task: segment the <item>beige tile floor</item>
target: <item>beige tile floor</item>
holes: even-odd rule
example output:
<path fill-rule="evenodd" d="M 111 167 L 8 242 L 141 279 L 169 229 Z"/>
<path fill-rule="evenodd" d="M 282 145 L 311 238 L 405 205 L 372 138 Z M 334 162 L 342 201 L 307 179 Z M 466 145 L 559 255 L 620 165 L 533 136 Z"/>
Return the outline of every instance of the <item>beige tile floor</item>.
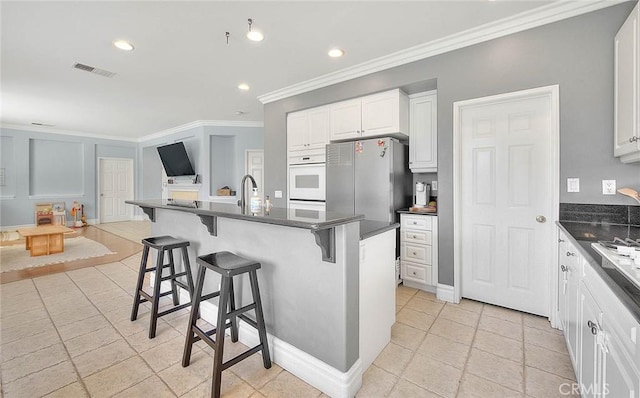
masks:
<path fill-rule="evenodd" d="M 182 368 L 180 363 L 188 314 L 186 309 L 159 319 L 157 338 L 147 339 L 149 306 L 143 304 L 138 321 L 130 322 L 129 317 L 140 253 L 126 260 L 0 285 L 0 339 L 1 397 L 203 397 L 209 395 L 212 365 L 211 349 L 200 341 L 195 347 L 190 367 Z M 392 340 L 364 375 L 359 397 L 560 397 L 562 383 L 574 383 L 575 379 L 561 332 L 550 328 L 549 323 L 542 318 L 468 300 L 456 305 L 439 301 L 432 294 L 401 286 L 397 290 L 397 320 L 392 329 Z M 325 397 L 321 392 L 276 365 L 267 370 L 262 367 L 261 359 L 255 355 L 225 371 L 223 375 L 223 397 Z M 231 356 L 245 348 L 240 344 L 227 342 L 224 354 Z"/>

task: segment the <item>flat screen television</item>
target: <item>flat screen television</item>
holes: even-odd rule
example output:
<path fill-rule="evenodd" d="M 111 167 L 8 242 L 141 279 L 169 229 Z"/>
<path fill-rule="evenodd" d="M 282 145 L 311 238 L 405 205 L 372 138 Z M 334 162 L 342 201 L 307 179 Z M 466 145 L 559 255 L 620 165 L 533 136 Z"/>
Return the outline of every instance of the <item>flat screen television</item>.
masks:
<path fill-rule="evenodd" d="M 165 169 L 166 175 L 170 177 L 179 176 L 191 176 L 196 175 L 189 159 L 183 143 L 181 142 L 158 147 L 157 149 L 161 160 Z"/>

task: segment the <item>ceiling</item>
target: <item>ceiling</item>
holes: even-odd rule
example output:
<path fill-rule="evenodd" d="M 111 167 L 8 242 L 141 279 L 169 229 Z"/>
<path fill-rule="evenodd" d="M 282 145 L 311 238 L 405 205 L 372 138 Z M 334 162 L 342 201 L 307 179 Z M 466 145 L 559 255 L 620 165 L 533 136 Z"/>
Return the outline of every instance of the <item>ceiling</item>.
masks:
<path fill-rule="evenodd" d="M 1 65 L 2 125 L 36 129 L 31 123 L 52 124 L 51 130 L 132 140 L 199 120 L 238 121 L 263 121 L 263 106 L 257 97 L 279 89 L 347 68 L 405 49 L 545 5 L 552 1 L 478 1 L 354 1 L 287 1 L 283 2 L 159 1 L 80 1 L 58 2 L 5 1 L 1 2 Z M 116 76 L 109 78 L 71 68 L 76 62 L 115 72 Z M 253 18 L 253 28 L 263 32 L 266 38 L 258 44 L 245 38 L 248 18 Z M 114 39 L 127 39 L 135 45 L 135 51 L 124 52 L 113 47 Z M 340 59 L 328 58 L 327 51 L 336 45 L 347 53 Z M 242 82 L 250 84 L 250 91 L 241 91 L 236 87 Z M 230 34 L 229 44 L 224 40 L 227 30 Z"/>

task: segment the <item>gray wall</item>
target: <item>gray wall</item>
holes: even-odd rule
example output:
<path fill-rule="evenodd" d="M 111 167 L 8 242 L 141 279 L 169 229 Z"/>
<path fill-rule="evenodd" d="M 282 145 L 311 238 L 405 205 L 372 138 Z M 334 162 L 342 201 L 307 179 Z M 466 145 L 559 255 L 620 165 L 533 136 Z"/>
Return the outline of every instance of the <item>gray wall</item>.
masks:
<path fill-rule="evenodd" d="M 140 149 L 142 162 L 142 180 L 141 199 L 157 199 L 161 197 L 162 166 L 156 148 L 159 146 L 180 141 L 184 142 L 187 153 L 197 174 L 199 174 L 203 189 L 200 194 L 200 199 L 206 200 L 209 195 L 214 195 L 217 188 L 227 185 L 234 189 L 239 186 L 240 180 L 244 172 L 244 155 L 246 149 L 263 149 L 264 141 L 262 127 L 206 126 L 187 130 L 167 136 L 143 142 Z"/>
<path fill-rule="evenodd" d="M 630 2 L 433 57 L 271 103 L 265 105 L 265 194 L 272 195 L 274 190 L 286 190 L 286 112 L 307 108 L 437 78 L 438 100 L 439 265 L 439 283 L 453 285 L 453 187 L 452 136 L 453 102 L 536 87 L 559 84 L 560 88 L 561 157 L 560 188 L 562 202 L 586 203 L 631 204 L 629 199 L 620 195 L 612 197 L 599 194 L 602 178 L 617 179 L 619 187 L 640 185 L 640 164 L 624 165 L 613 157 L 613 38 L 635 4 Z M 573 194 L 566 193 L 566 177 L 580 177 L 582 192 Z M 276 205 L 284 205 L 284 200 L 274 200 Z"/>
<path fill-rule="evenodd" d="M 96 209 L 97 185 L 97 157 L 106 157 L 131 158 L 137 163 L 137 143 L 124 141 L 99 139 L 72 135 L 54 134 L 8 129 L 0 129 L 0 141 L 2 158 L 0 164 L 6 171 L 5 186 L 0 187 L 0 226 L 34 225 L 34 207 L 36 203 L 65 202 L 68 220 L 71 220 L 69 210 L 74 200 L 85 205 L 85 216 L 90 220 L 97 218 Z M 136 173 L 134 181 L 139 180 Z"/>

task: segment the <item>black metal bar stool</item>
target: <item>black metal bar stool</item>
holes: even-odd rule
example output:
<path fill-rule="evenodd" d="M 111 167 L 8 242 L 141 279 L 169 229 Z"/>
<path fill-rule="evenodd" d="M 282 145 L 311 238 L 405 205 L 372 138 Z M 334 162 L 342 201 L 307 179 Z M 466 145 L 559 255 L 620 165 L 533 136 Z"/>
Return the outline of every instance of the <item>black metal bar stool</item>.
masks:
<path fill-rule="evenodd" d="M 245 359 L 258 351 L 262 351 L 263 364 L 266 369 L 271 368 L 271 363 L 256 271 L 262 266 L 259 262 L 243 258 L 232 253 L 224 251 L 197 257 L 198 271 L 196 283 L 183 355 L 182 366 L 187 367 L 190 362 L 192 346 L 195 342 L 203 340 L 214 349 L 214 358 L 211 397 L 220 397 L 222 371 Z M 223 363 L 224 342 L 225 330 L 231 327 L 231 338 L 233 342 L 238 342 L 238 318 L 257 328 L 260 344 L 233 358 Z M 196 325 L 200 302 L 219 296 L 217 323 L 213 329 L 205 331 Z M 236 309 L 235 304 L 233 277 L 245 273 L 249 274 L 253 303 Z M 221 275 L 220 291 L 202 296 L 205 274 L 207 269 L 214 271 Z M 251 310 L 255 310 L 256 320 L 247 317 L 244 313 Z M 215 333 L 215 340 L 209 337 Z"/>
<path fill-rule="evenodd" d="M 137 319 L 139 304 L 150 301 L 152 305 L 150 320 L 149 338 L 154 338 L 156 334 L 157 318 L 190 306 L 191 302 L 180 305 L 177 285 L 189 291 L 190 299 L 193 299 L 193 293 L 194 289 L 187 248 L 191 243 L 186 240 L 182 240 L 169 236 L 161 236 L 148 238 L 141 240 L 144 247 L 138 277 L 131 316 L 131 322 Z M 149 294 L 143 290 L 142 285 L 143 285 L 145 273 L 156 271 L 154 280 L 153 293 Z M 173 249 L 181 248 L 182 254 L 184 271 L 180 273 L 176 273 L 173 253 Z M 160 297 L 170 295 L 172 295 L 174 307 L 158 313 L 159 301 Z M 146 268 L 150 247 L 158 250 L 156 266 L 151 268 Z M 161 281 L 170 280 L 171 286 L 171 290 L 160 293 Z M 169 263 L 164 264 L 164 257 L 166 251 L 168 253 Z M 163 276 L 163 271 L 167 266 L 169 270 L 169 275 Z M 177 278 L 186 276 L 186 284 Z"/>

